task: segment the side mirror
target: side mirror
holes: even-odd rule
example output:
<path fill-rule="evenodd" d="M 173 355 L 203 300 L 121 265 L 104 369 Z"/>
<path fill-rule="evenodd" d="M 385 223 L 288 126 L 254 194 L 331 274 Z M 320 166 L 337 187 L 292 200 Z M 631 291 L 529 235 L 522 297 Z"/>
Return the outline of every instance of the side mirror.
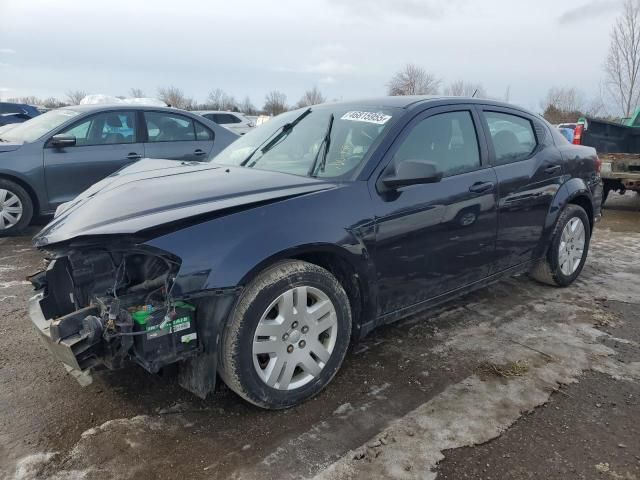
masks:
<path fill-rule="evenodd" d="M 391 190 L 410 185 L 433 183 L 439 182 L 442 178 L 442 172 L 438 171 L 437 165 L 433 162 L 413 160 L 403 160 L 395 166 L 395 174 L 382 178 L 382 183 L 387 190 Z"/>
<path fill-rule="evenodd" d="M 73 135 L 62 134 L 58 134 L 53 136 L 50 141 L 50 145 L 58 148 L 71 147 L 76 145 L 76 137 Z"/>

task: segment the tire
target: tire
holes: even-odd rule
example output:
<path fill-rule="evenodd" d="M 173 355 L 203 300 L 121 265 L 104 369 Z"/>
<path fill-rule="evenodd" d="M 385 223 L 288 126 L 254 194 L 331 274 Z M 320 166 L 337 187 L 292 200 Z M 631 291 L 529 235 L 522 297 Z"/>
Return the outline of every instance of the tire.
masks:
<path fill-rule="evenodd" d="M 33 203 L 28 193 L 18 184 L 10 180 L 0 179 L 0 237 L 13 235 L 21 233 L 29 224 L 33 216 Z M 18 215 L 17 211 L 18 207 L 20 211 Z"/>
<path fill-rule="evenodd" d="M 228 387 L 250 403 L 266 409 L 283 409 L 299 404 L 319 393 L 332 379 L 342 364 L 350 342 L 352 322 L 349 299 L 340 283 L 330 272 L 316 265 L 301 261 L 287 260 L 275 264 L 257 275 L 245 288 L 234 309 L 223 335 L 220 363 L 220 375 Z M 317 316 L 318 322 L 313 321 L 312 316 Z"/>
<path fill-rule="evenodd" d="M 589 219 L 584 209 L 577 205 L 568 204 L 560 215 L 551 237 L 551 242 L 545 258 L 539 261 L 529 274 L 533 278 L 542 283 L 555 286 L 565 287 L 571 284 L 580 274 L 587 258 L 591 235 Z M 580 259 L 576 266 L 577 259 L 576 254 L 578 243 L 574 245 L 566 239 L 571 237 L 562 238 L 566 228 L 571 229 L 575 221 L 579 221 L 583 229 L 584 241 Z M 570 255 L 563 254 L 561 259 L 561 253 L 566 247 L 568 252 L 571 246 L 575 247 Z M 572 226 L 566 226 L 571 222 Z"/>

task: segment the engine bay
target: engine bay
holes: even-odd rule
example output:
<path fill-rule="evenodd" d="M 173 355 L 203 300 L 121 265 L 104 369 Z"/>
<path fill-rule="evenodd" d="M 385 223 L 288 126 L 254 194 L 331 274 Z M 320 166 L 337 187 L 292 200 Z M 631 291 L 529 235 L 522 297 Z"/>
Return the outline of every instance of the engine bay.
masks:
<path fill-rule="evenodd" d="M 135 248 L 95 248 L 91 249 L 71 250 L 57 253 L 47 260 L 47 269 L 29 278 L 36 288 L 43 293 L 40 305 L 44 318 L 49 322 L 49 334 L 53 342 L 66 345 L 70 350 L 66 363 L 69 368 L 83 372 L 98 367 L 117 369 L 132 361 L 154 374 L 165 366 L 198 355 L 200 347 L 196 326 L 196 306 L 171 296 L 174 279 L 180 265 L 179 260 L 161 252 Z"/>

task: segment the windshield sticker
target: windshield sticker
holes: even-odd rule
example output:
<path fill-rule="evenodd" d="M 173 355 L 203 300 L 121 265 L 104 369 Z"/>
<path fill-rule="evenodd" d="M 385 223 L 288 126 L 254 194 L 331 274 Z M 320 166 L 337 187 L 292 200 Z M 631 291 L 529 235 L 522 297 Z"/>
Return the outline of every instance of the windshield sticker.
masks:
<path fill-rule="evenodd" d="M 371 112 L 355 111 L 351 111 L 344 114 L 341 118 L 343 120 L 359 121 L 364 122 L 377 124 L 382 125 L 386 124 L 392 117 L 391 115 L 387 115 L 380 112 Z"/>

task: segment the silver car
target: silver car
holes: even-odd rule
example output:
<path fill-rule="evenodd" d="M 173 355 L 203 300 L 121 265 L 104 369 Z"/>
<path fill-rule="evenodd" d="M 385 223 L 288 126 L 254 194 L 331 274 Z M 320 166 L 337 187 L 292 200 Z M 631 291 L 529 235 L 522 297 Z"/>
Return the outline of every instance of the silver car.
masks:
<path fill-rule="evenodd" d="M 0 133 L 0 237 L 23 230 L 34 216 L 53 214 L 58 206 L 71 200 L 92 185 L 118 170 L 144 157 L 183 161 L 208 161 L 237 138 L 236 134 L 206 119 L 185 111 L 173 108 L 122 104 L 112 105 L 83 105 L 52 110 L 25 122 L 9 127 L 3 127 Z"/>
<path fill-rule="evenodd" d="M 212 121 L 217 124 L 230 130 L 239 135 L 243 135 L 247 133 L 256 126 L 255 122 L 248 118 L 248 117 L 241 113 L 229 111 L 221 111 L 207 110 L 205 111 L 193 111 L 193 113 L 200 115 Z"/>

